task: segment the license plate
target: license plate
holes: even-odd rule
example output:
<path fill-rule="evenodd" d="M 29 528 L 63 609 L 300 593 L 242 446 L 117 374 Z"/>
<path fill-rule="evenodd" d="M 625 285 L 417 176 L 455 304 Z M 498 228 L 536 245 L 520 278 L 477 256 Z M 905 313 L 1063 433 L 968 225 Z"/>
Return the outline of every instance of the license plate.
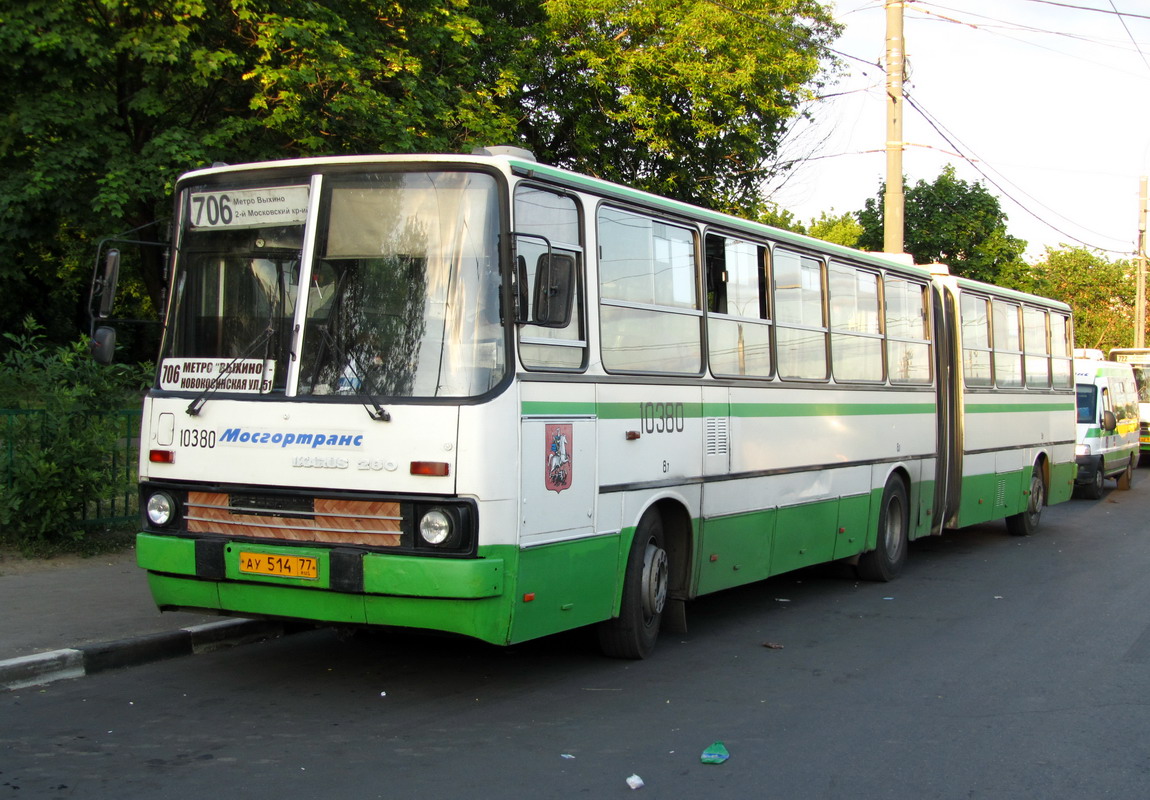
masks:
<path fill-rule="evenodd" d="M 242 573 L 297 578 L 314 580 L 318 578 L 318 567 L 316 558 L 312 557 L 246 552 L 240 551 L 239 556 L 239 571 Z"/>

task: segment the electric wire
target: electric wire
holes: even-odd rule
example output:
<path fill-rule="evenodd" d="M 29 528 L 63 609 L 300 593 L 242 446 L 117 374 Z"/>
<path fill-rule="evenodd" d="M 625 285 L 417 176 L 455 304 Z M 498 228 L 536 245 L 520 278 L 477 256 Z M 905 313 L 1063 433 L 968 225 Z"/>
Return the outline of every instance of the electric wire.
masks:
<path fill-rule="evenodd" d="M 1005 197 L 1036 220 L 1063 236 L 1086 247 L 1104 252 L 1119 253 L 1125 252 L 1088 242 L 1064 230 L 1043 217 L 1004 188 L 1000 182 L 995 180 L 980 164 L 982 160 L 972 155 L 964 155 L 961 146 L 945 133 L 940 123 L 936 123 L 933 117 L 904 90 L 904 99 L 927 123 L 946 142 L 957 151 L 956 155 L 968 164 Z M 1045 205 L 1004 177 L 1003 180 L 1013 186 L 1031 200 L 1060 217 L 1067 218 Z M 1095 231 L 1089 232 L 1099 236 L 1106 235 Z"/>
<path fill-rule="evenodd" d="M 984 159 L 980 159 L 933 115 L 928 112 L 904 87 L 904 99 L 954 151 L 953 155 L 965 162 L 1005 197 L 1034 219 L 1067 239 L 1087 247 L 1104 252 L 1122 254 L 1126 251 L 1099 246 L 1072 234 L 1040 215 L 1029 205 L 1020 201 L 1014 194 L 1020 194 L 1047 211 L 1061 219 L 1076 225 L 1078 223 L 1046 205 L 1025 190 Z M 1119 17 L 1127 34 L 1145 64 L 1147 59 L 1122 17 L 1150 19 L 1146 16 L 1121 12 L 1109 1 L 1114 11 L 1039 0 L 1029 0 L 1075 9 L 1111 13 Z M 906 0 L 907 7 L 916 6 L 915 11 L 924 14 L 932 14 L 936 19 L 981 30 L 987 30 L 995 26 L 963 21 L 937 13 L 923 6 L 928 4 L 947 11 L 956 10 L 932 3 L 921 4 L 916 0 Z M 1103 44 L 1099 40 L 1084 36 L 1011 23 L 1003 20 L 975 14 L 975 16 L 1022 31 L 1063 36 L 1088 43 Z M 885 69 L 884 65 L 832 48 L 826 49 L 842 59 Z M 1112 238 L 1106 234 L 1084 228 L 1093 236 Z M 1007 183 L 1017 191 L 1011 193 L 1001 183 Z M 991 169 L 1001 180 L 997 180 L 986 171 Z"/>

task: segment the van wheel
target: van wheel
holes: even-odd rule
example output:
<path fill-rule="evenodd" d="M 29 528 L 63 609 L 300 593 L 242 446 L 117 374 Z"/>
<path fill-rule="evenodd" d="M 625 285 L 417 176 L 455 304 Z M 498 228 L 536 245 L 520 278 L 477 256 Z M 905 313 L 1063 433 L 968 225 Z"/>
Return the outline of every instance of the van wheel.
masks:
<path fill-rule="evenodd" d="M 1122 474 L 1117 479 L 1117 488 L 1121 490 L 1128 490 L 1132 488 L 1135 466 L 1138 456 L 1136 455 L 1131 458 Z"/>
<path fill-rule="evenodd" d="M 1089 484 L 1085 484 L 1081 486 L 1081 494 L 1084 498 L 1092 500 L 1098 500 L 1103 496 L 1104 490 L 1104 477 L 1101 463 L 1099 463 L 1092 480 Z"/>
<path fill-rule="evenodd" d="M 1038 529 L 1045 500 L 1046 490 L 1040 464 L 1036 464 L 1032 471 L 1027 507 L 1024 511 L 1006 518 L 1006 525 L 1010 535 L 1021 536 L 1027 536 L 1033 534 Z M 1096 483 L 1101 485 L 1101 471 Z"/>
<path fill-rule="evenodd" d="M 643 516 L 636 531 L 629 555 L 625 574 L 619 617 L 600 623 L 598 630 L 600 648 L 605 655 L 616 658 L 643 659 L 650 655 L 657 639 L 669 588 L 669 564 L 664 542 L 662 519 L 658 512 L 652 511 Z"/>
<path fill-rule="evenodd" d="M 865 580 L 888 582 L 900 573 L 906 561 L 908 548 L 909 506 L 906 489 L 901 479 L 892 476 L 884 489 L 879 514 L 876 548 L 861 555 L 856 568 L 858 575 Z"/>

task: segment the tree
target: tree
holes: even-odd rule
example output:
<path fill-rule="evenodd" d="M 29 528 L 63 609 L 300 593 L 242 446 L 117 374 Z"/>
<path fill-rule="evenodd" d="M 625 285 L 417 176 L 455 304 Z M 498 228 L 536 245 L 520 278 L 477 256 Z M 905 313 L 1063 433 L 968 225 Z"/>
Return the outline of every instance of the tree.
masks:
<path fill-rule="evenodd" d="M 492 90 L 483 83 L 483 60 L 474 55 L 480 23 L 464 12 L 465 0 L 419 0 L 403 5 L 315 0 L 2 0 L 4 25 L 0 26 L 0 75 L 6 88 L 8 123 L 0 149 L 0 316 L 13 319 L 31 298 L 46 298 L 45 308 L 58 307 L 50 333 L 72 332 L 84 324 L 83 292 L 95 237 L 138 227 L 168 215 L 168 197 L 177 174 L 210 163 L 326 153 L 458 149 L 474 138 L 502 137 L 515 125 L 493 101 Z M 162 283 L 162 251 L 141 247 L 138 273 L 153 308 L 158 306 Z"/>
<path fill-rule="evenodd" d="M 1026 242 L 1009 235 L 1006 230 L 1006 218 L 997 199 L 979 181 L 972 184 L 957 178 L 953 166 L 947 166 L 932 184 L 921 180 L 905 191 L 905 249 L 921 264 L 938 262 L 946 264 L 954 274 L 995 284 L 1000 274 L 1021 268 Z M 864 250 L 881 251 L 884 246 L 884 183 L 876 198 L 869 198 L 857 217 L 864 230 L 857 245 Z"/>
<path fill-rule="evenodd" d="M 807 232 L 810 236 L 847 247 L 857 247 L 863 232 L 863 228 L 856 215 L 848 212 L 836 216 L 833 209 L 829 213 L 825 211 L 821 213 L 819 218 L 811 221 Z"/>
<path fill-rule="evenodd" d="M 0 140 L 0 317 L 17 318 L 33 303 L 52 341 L 66 341 L 87 324 L 84 296 L 97 237 L 135 229 L 130 238 L 158 237 L 166 227 L 172 186 L 179 173 L 208 163 L 369 152 L 466 152 L 478 144 L 519 143 L 535 149 L 540 159 L 716 208 L 756 211 L 757 186 L 783 129 L 822 76 L 819 59 L 836 30 L 828 11 L 813 0 L 705 2 L 584 0 L 415 0 L 401 4 L 354 0 L 0 0 L 0 74 L 6 90 L 6 126 Z M 163 282 L 163 250 L 143 247 L 128 262 L 140 279 L 138 317 L 159 308 Z"/>
<path fill-rule="evenodd" d="M 521 115 L 520 137 L 541 159 L 692 203 L 754 217 L 763 209 L 759 188 L 779 140 L 800 105 L 819 86 L 820 60 L 838 29 L 826 8 L 811 0 L 735 0 L 720 3 L 707 0 L 646 0 L 637 4 L 620 0 L 549 0 L 543 40 L 535 43 L 538 51 L 524 50 L 540 67 L 519 70 L 527 78 L 522 92 L 511 97 Z"/>
<path fill-rule="evenodd" d="M 1076 347 L 1101 349 L 1105 351 L 1113 347 L 1128 347 L 1133 345 L 1134 305 L 1136 289 L 1131 265 L 1127 260 L 1111 261 L 1083 247 L 1074 247 L 1057 250 L 1048 247 L 1040 261 L 1018 274 L 1012 282 L 1012 287 L 1066 302 L 1073 307 Z"/>

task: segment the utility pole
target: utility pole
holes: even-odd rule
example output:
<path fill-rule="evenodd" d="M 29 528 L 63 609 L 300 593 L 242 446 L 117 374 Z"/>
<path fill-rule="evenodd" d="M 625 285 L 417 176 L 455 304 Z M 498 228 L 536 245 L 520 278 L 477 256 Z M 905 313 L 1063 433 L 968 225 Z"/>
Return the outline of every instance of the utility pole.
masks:
<path fill-rule="evenodd" d="M 902 155 L 904 147 L 902 127 L 904 67 L 905 55 L 903 35 L 903 0 L 885 0 L 886 18 L 886 86 L 887 90 L 886 151 L 887 164 L 884 203 L 884 252 L 889 253 L 904 253 L 904 200 Z"/>
<path fill-rule="evenodd" d="M 1136 297 L 1134 341 L 1134 346 L 1140 348 L 1145 347 L 1146 319 L 1146 301 L 1147 245 L 1146 241 L 1147 221 L 1147 177 L 1143 176 L 1140 180 L 1137 251 L 1136 255 L 1137 265 Z"/>

